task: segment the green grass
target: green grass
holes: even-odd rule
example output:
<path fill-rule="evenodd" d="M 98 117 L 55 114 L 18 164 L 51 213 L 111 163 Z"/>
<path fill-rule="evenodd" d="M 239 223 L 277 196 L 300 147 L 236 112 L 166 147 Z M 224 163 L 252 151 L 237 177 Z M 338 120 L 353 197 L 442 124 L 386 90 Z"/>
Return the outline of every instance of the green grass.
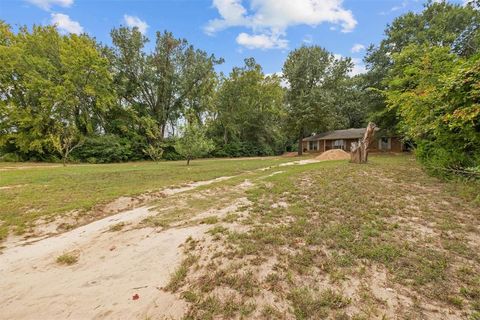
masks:
<path fill-rule="evenodd" d="M 21 234 L 39 218 L 45 218 L 49 219 L 63 213 L 75 210 L 86 211 L 92 209 L 96 205 L 109 202 L 121 196 L 132 196 L 174 185 L 181 185 L 185 183 L 212 179 L 222 176 L 236 175 L 247 171 L 279 164 L 283 162 L 293 161 L 291 158 L 267 157 L 269 158 L 235 159 L 219 159 L 197 160 L 187 167 L 184 161 L 166 162 L 143 162 L 95 165 L 91 164 L 72 165 L 65 167 L 55 164 L 9 163 L 0 163 L 0 240 L 6 237 L 9 231 L 13 229 L 17 234 Z"/>
<path fill-rule="evenodd" d="M 249 178 L 255 185 L 244 192 L 251 204 L 240 211 L 249 212 L 247 216 L 219 221 L 209 232 L 215 245 L 206 249 L 197 246 L 190 251 L 203 257 L 201 265 L 195 265 L 182 275 L 186 290 L 195 293 L 196 299 L 191 300 L 190 312 L 196 316 L 223 314 L 222 309 L 228 301 L 223 296 L 212 296 L 206 294 L 227 288 L 236 296 L 237 301 L 258 300 L 268 291 L 274 304 L 256 305 L 253 318 L 277 318 L 315 319 L 319 318 L 354 319 L 380 318 L 388 304 L 373 293 L 370 283 L 378 277 L 374 272 L 386 273 L 387 285 L 392 288 L 402 288 L 400 294 L 406 295 L 415 303 L 401 310 L 401 318 L 421 318 L 430 309 L 440 307 L 447 314 L 451 309 L 463 314 L 475 316 L 480 306 L 480 259 L 476 249 L 479 244 L 468 240 L 478 234 L 479 208 L 476 200 L 478 191 L 469 184 L 443 181 L 427 176 L 411 156 L 373 156 L 367 165 L 357 165 L 342 161 L 323 162 L 299 166 L 281 167 L 284 172 L 267 178 L 269 172 Z M 343 290 L 350 287 L 353 278 L 361 284 L 357 289 Z M 239 309 L 232 309 L 233 315 L 225 316 L 232 319 L 241 315 Z M 239 225 L 244 228 L 227 228 L 228 225 Z M 356 314 L 347 311 L 353 304 Z M 181 292 L 184 288 L 175 288 Z"/>

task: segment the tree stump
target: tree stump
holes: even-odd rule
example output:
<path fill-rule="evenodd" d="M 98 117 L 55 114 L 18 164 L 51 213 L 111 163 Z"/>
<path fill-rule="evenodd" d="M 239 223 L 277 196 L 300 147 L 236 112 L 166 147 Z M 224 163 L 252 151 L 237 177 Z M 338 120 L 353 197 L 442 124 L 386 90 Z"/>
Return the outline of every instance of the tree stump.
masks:
<path fill-rule="evenodd" d="M 350 155 L 351 155 L 351 163 L 366 163 L 368 159 L 368 148 L 373 139 L 376 125 L 374 123 L 370 122 L 367 127 L 364 137 L 357 142 L 352 143 Z"/>

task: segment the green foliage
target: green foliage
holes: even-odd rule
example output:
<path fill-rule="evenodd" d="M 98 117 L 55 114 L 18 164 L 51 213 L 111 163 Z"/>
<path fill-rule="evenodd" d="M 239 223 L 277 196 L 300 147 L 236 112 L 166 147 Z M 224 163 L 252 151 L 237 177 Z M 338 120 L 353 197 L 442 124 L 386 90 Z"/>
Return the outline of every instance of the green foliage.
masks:
<path fill-rule="evenodd" d="M 400 116 L 400 127 L 403 133 L 415 141 L 418 146 L 416 154 L 430 172 L 443 176 L 449 176 L 457 174 L 473 175 L 463 171 L 469 168 L 474 168 L 480 165 L 480 150 L 478 146 L 480 142 L 480 107 L 478 103 L 480 95 L 478 84 L 480 80 L 480 54 L 467 59 L 453 55 L 447 47 L 431 47 L 411 45 L 393 57 L 395 62 L 389 79 L 390 89 L 386 93 L 388 106 Z"/>
<path fill-rule="evenodd" d="M 72 155 L 75 159 L 86 161 L 90 163 L 105 163 L 129 161 L 143 159 L 142 154 L 135 150 L 140 147 L 134 143 L 135 142 L 125 138 L 121 138 L 114 135 L 105 135 L 103 136 L 95 136 L 86 138 L 84 144 L 73 152 Z"/>
<path fill-rule="evenodd" d="M 189 165 L 190 161 L 194 159 L 199 158 L 206 155 L 214 149 L 214 144 L 212 140 L 206 138 L 205 134 L 205 130 L 201 127 L 195 122 L 193 122 L 184 127 L 183 134 L 180 138 L 176 141 L 175 146 L 176 151 L 186 159 L 187 159 L 187 165 Z"/>
<path fill-rule="evenodd" d="M 222 77 L 215 99 L 214 120 L 209 122 L 209 136 L 215 140 L 217 147 L 214 154 L 218 156 L 231 156 L 229 157 L 264 155 L 270 155 L 284 151 L 285 138 L 284 133 L 280 125 L 283 121 L 285 114 L 283 100 L 284 93 L 280 83 L 281 79 L 277 75 L 266 76 L 254 59 L 245 59 L 245 66 L 241 68 L 234 68 L 228 77 Z"/>
<path fill-rule="evenodd" d="M 336 59 L 333 54 L 318 46 L 304 47 L 291 51 L 283 67 L 284 76 L 290 86 L 286 94 L 287 110 L 287 119 L 289 131 L 301 140 L 307 134 L 314 132 L 322 132 L 335 127 L 341 124 L 340 116 L 341 112 L 340 97 L 345 93 L 341 88 L 342 83 L 347 80 L 347 73 L 353 66 L 350 59 Z M 299 141 L 299 154 L 302 149 Z"/>
<path fill-rule="evenodd" d="M 429 1 L 422 12 L 417 13 L 409 12 L 396 18 L 385 30 L 385 37 L 378 46 L 372 46 L 368 48 L 365 60 L 368 72 L 363 76 L 366 87 L 370 87 L 369 101 L 368 105 L 370 113 L 370 119 L 383 128 L 395 129 L 399 119 L 395 111 L 386 107 L 385 97 L 381 92 L 389 89 L 389 84 L 386 80 L 390 71 L 394 66 L 393 54 L 401 52 L 410 45 L 444 47 L 463 57 L 470 57 L 479 52 L 480 44 L 480 11 L 473 4 L 464 6 L 443 1 Z"/>

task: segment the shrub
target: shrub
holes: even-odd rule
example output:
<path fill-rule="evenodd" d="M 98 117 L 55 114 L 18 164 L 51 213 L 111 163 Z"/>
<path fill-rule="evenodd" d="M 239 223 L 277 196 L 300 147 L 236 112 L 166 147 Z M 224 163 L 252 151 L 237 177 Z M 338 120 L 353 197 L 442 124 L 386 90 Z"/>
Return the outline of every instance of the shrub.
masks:
<path fill-rule="evenodd" d="M 72 158 L 73 157 L 81 161 L 85 161 L 91 163 L 103 163 L 118 162 L 138 160 L 144 159 L 145 157 L 141 150 L 142 150 L 141 141 L 130 140 L 126 138 L 122 138 L 114 135 L 107 135 L 101 136 L 88 137 L 83 145 L 72 153 Z"/>

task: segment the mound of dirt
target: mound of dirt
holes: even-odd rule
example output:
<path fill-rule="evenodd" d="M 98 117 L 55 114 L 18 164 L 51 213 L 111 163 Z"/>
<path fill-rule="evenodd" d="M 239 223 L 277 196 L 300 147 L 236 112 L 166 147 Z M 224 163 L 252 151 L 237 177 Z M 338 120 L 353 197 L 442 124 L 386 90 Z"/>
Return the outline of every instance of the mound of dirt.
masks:
<path fill-rule="evenodd" d="M 350 154 L 340 149 L 333 149 L 325 152 L 324 152 L 315 158 L 315 159 L 320 160 L 345 160 L 350 159 Z"/>

